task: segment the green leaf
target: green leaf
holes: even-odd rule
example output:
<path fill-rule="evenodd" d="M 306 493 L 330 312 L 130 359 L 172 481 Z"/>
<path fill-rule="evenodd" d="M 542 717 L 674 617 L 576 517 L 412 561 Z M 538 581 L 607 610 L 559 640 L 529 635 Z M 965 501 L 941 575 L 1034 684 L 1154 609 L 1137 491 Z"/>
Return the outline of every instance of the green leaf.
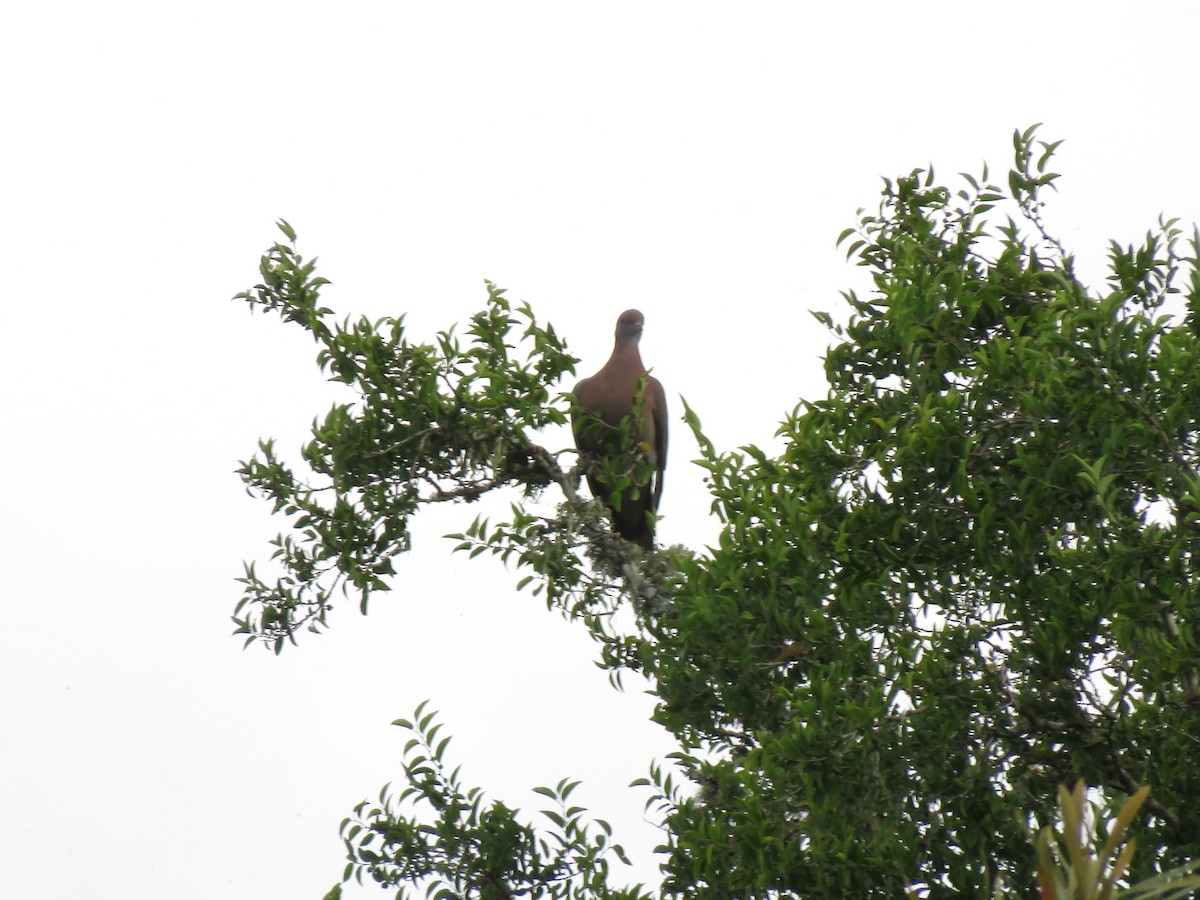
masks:
<path fill-rule="evenodd" d="M 277 228 L 287 237 L 289 241 L 294 243 L 296 240 L 296 234 L 293 228 L 286 220 L 281 219 L 276 222 Z"/>

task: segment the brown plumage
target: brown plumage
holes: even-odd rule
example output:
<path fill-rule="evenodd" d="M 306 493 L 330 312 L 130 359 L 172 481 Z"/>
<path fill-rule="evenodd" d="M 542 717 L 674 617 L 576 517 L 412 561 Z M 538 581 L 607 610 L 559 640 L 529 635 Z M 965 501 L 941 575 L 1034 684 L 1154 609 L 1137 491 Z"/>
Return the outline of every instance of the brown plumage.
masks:
<path fill-rule="evenodd" d="M 577 446 L 584 460 L 588 483 L 593 495 L 610 506 L 615 530 L 624 538 L 650 551 L 654 546 L 654 526 L 647 514 L 656 512 L 661 498 L 667 450 L 667 425 L 665 393 L 659 381 L 646 373 L 638 348 L 645 318 L 638 310 L 627 310 L 618 318 L 613 354 L 600 371 L 576 384 L 574 395 L 578 409 L 573 418 L 573 429 Z M 639 433 L 632 436 L 652 469 L 648 483 L 628 488 L 621 493 L 619 510 L 611 501 L 612 490 L 602 480 L 603 462 L 617 457 L 633 448 L 622 442 L 621 424 L 634 408 L 639 380 L 645 378 L 640 410 Z"/>

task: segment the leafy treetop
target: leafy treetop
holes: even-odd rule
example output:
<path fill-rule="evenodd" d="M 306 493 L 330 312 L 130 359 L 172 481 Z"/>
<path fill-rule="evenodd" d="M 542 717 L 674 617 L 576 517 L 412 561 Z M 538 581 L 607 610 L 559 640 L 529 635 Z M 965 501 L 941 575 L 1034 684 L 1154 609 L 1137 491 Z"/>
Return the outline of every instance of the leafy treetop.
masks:
<path fill-rule="evenodd" d="M 237 630 L 280 649 L 300 626 L 321 627 L 337 586 L 360 597 L 386 588 L 394 556 L 409 549 L 407 521 L 424 503 L 472 499 L 510 484 L 519 489 L 509 522 L 476 521 L 458 538 L 461 551 L 495 553 L 529 570 L 524 582 L 597 636 L 604 667 L 645 673 L 659 702 L 655 716 L 680 742 L 671 767 L 651 767 L 649 806 L 664 824 L 662 895 L 764 897 L 1037 895 L 1029 827 L 1054 820 L 1058 786 L 1082 780 L 1113 801 L 1153 784 L 1134 829 L 1143 848 L 1126 869 L 1136 879 L 1200 856 L 1200 785 L 1191 762 L 1200 746 L 1196 566 L 1200 537 L 1200 249 L 1167 220 L 1136 246 L 1111 245 L 1107 284 L 1092 290 L 1077 277 L 1074 259 L 1044 225 L 1042 195 L 1057 176 L 1046 168 L 1058 144 L 1038 142 L 1032 129 L 1014 134 L 1015 165 L 1004 186 L 965 174 L 953 189 L 923 169 L 884 183 L 880 205 L 839 238 L 873 280 L 869 294 L 846 293 L 847 321 L 816 313 L 835 339 L 826 359 L 827 397 L 801 403 L 779 428 L 786 447 L 777 457 L 752 446 L 719 453 L 684 404 L 722 530 L 718 546 L 699 556 L 678 548 L 645 554 L 611 537 L 600 506 L 577 496 L 578 468 L 532 441 L 543 426 L 565 422 L 571 399 L 552 390 L 574 363 L 561 339 L 492 286 L 464 346 L 448 330 L 432 345 L 408 343 L 399 319 L 331 326 L 317 299 L 322 282 L 290 244 L 276 244 L 262 261 L 263 284 L 239 297 L 307 328 L 320 343 L 320 365 L 359 394 L 318 423 L 303 456 L 317 481 L 301 479 L 279 461 L 269 440 L 240 473 L 294 524 L 274 542 L 284 574 L 269 585 L 248 565 Z M 592 827 L 559 810 L 548 839 L 439 772 L 442 748 L 409 764 L 403 793 L 360 808 L 343 826 L 353 874 L 442 896 L 643 896 L 611 887 Z M 537 514 L 524 501 L 551 489 L 563 497 L 553 515 Z"/>

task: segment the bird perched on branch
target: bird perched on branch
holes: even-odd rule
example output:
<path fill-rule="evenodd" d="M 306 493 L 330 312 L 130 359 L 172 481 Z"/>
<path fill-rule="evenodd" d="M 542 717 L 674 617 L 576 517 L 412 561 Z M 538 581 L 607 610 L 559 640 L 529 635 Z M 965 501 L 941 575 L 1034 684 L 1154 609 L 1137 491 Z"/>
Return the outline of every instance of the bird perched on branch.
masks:
<path fill-rule="evenodd" d="M 624 538 L 650 551 L 654 546 L 654 514 L 657 510 L 662 492 L 667 449 L 666 395 L 660 382 L 648 374 L 637 349 L 645 319 L 639 310 L 626 310 L 618 319 L 612 356 L 598 373 L 577 383 L 574 392 L 576 407 L 571 424 L 592 494 L 610 507 L 614 529 Z"/>

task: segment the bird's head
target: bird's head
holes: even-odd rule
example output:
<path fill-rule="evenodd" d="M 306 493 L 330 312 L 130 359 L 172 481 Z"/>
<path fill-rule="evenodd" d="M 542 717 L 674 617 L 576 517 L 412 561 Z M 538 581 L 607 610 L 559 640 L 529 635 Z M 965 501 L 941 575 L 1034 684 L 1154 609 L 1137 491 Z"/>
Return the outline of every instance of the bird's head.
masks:
<path fill-rule="evenodd" d="M 643 313 L 635 309 L 630 309 L 622 313 L 618 320 L 616 328 L 616 339 L 618 343 L 637 343 L 641 337 L 644 321 Z"/>

